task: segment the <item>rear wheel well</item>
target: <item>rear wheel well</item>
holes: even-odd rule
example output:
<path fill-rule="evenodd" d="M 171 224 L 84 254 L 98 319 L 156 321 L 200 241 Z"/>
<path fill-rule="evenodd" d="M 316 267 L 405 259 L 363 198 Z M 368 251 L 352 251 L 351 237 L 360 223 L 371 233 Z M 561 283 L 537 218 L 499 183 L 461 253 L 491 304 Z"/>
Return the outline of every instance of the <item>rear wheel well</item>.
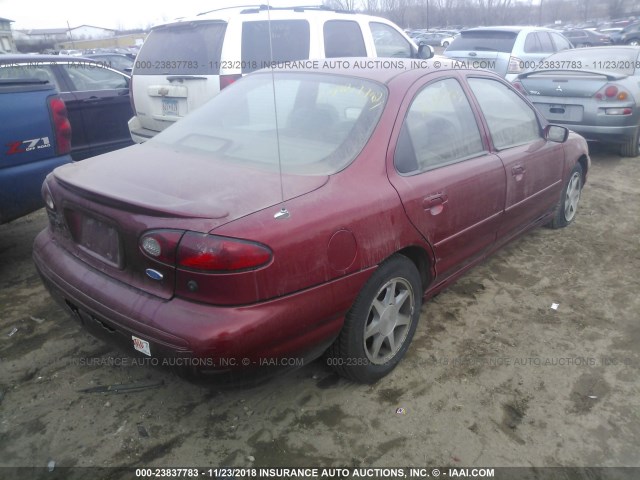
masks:
<path fill-rule="evenodd" d="M 583 155 L 578 159 L 578 163 L 581 165 L 583 174 L 582 183 L 584 185 L 586 181 L 587 175 L 588 166 L 588 162 L 587 157 Z"/>
<path fill-rule="evenodd" d="M 415 246 L 410 246 L 396 252 L 410 259 L 414 263 L 418 270 L 420 275 L 423 291 L 426 290 L 432 279 L 431 277 L 430 262 L 427 252 L 422 248 Z"/>

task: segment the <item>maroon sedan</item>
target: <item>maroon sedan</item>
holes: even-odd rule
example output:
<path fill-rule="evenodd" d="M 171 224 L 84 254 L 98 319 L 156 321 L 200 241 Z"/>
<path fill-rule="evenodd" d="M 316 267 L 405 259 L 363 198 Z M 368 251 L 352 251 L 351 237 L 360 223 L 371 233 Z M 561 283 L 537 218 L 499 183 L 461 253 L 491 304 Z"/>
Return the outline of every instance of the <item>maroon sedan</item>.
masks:
<path fill-rule="evenodd" d="M 299 365 L 324 353 L 328 363 L 351 380 L 372 383 L 389 373 L 406 353 L 418 322 L 422 300 L 437 293 L 490 253 L 529 228 L 546 223 L 561 228 L 573 221 L 590 163 L 585 139 L 562 127 L 549 125 L 518 92 L 491 72 L 443 68 L 412 69 L 412 64 L 395 59 L 391 68 L 378 69 L 369 60 L 349 59 L 338 69 L 280 70 L 251 74 L 149 142 L 54 170 L 42 187 L 51 224 L 35 240 L 34 260 L 50 293 L 92 332 L 160 363 L 195 366 L 201 373 Z"/>

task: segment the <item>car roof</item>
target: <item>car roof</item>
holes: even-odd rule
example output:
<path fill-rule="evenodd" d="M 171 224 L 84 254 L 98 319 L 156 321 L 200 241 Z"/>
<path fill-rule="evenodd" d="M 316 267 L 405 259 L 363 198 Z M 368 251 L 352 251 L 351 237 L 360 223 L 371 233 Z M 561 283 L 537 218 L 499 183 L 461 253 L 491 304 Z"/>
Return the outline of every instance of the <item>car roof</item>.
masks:
<path fill-rule="evenodd" d="M 466 32 L 485 31 L 497 31 L 517 33 L 524 31 L 556 31 L 556 30 L 544 27 L 524 26 L 493 26 L 489 27 L 477 27 L 468 29 L 459 33 L 465 34 Z"/>
<path fill-rule="evenodd" d="M 72 61 L 76 62 L 81 61 L 94 61 L 81 56 L 60 55 L 44 54 L 7 54 L 0 57 L 0 63 L 12 63 L 35 62 L 61 62 Z"/>
<path fill-rule="evenodd" d="M 179 18 L 162 24 L 155 25 L 152 29 L 178 25 L 190 22 L 217 21 L 229 22 L 233 17 L 240 16 L 246 16 L 247 19 L 256 20 L 281 20 L 285 19 L 289 20 L 299 18 L 307 18 L 311 15 L 317 17 L 331 19 L 374 19 L 378 20 L 382 17 L 378 17 L 341 10 L 334 10 L 317 6 L 301 7 L 287 7 L 267 9 L 264 5 L 254 5 L 256 6 L 234 7 L 230 7 L 212 10 L 193 16 Z"/>
<path fill-rule="evenodd" d="M 456 67 L 457 61 L 444 57 L 433 58 L 428 60 L 393 58 L 350 57 L 339 58 L 302 60 L 298 62 L 285 62 L 276 66 L 273 71 L 281 72 L 325 73 L 360 78 L 385 84 L 402 75 L 412 78 L 418 78 L 428 74 L 433 74 L 445 71 L 460 70 L 460 66 Z M 487 74 L 498 77 L 494 73 L 482 70 L 474 70 L 475 73 Z M 254 73 L 265 73 L 271 70 L 266 68 Z M 310 67 L 311 63 L 318 67 Z"/>

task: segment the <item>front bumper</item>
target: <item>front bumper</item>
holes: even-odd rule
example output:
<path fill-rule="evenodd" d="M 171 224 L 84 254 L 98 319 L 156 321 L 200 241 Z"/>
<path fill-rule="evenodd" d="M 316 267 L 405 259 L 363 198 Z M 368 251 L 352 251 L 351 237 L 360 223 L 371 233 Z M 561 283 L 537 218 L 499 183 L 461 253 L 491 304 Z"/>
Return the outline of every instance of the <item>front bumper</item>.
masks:
<path fill-rule="evenodd" d="M 209 369 L 216 373 L 241 368 L 292 365 L 300 366 L 321 355 L 337 336 L 344 322 L 344 316 L 373 269 L 356 273 L 322 285 L 272 300 L 247 306 L 225 307 L 195 303 L 176 297 L 166 300 L 153 296 L 115 280 L 90 267 L 71 255 L 57 244 L 48 228 L 37 236 L 34 244 L 33 259 L 45 285 L 53 297 L 93 334 L 133 354 L 137 354 L 133 347 L 132 335 L 149 342 L 152 358 L 181 358 L 181 365 L 192 365 L 201 370 Z"/>

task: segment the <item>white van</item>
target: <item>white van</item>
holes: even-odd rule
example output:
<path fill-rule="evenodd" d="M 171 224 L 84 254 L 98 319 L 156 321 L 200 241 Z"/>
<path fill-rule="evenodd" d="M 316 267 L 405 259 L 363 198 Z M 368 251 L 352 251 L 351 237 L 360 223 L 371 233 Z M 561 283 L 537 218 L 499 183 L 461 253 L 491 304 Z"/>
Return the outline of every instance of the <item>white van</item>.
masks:
<path fill-rule="evenodd" d="M 209 100 L 225 87 L 245 74 L 268 66 L 273 62 L 288 62 L 313 58 L 362 57 L 431 58 L 434 50 L 427 46 L 418 48 L 410 38 L 392 22 L 382 18 L 315 7 L 268 8 L 263 6 L 227 8 L 204 13 L 194 17 L 156 26 L 151 30 L 136 59 L 132 74 L 131 96 L 135 116 L 128 122 L 132 140 L 138 143 L 144 142 Z"/>

